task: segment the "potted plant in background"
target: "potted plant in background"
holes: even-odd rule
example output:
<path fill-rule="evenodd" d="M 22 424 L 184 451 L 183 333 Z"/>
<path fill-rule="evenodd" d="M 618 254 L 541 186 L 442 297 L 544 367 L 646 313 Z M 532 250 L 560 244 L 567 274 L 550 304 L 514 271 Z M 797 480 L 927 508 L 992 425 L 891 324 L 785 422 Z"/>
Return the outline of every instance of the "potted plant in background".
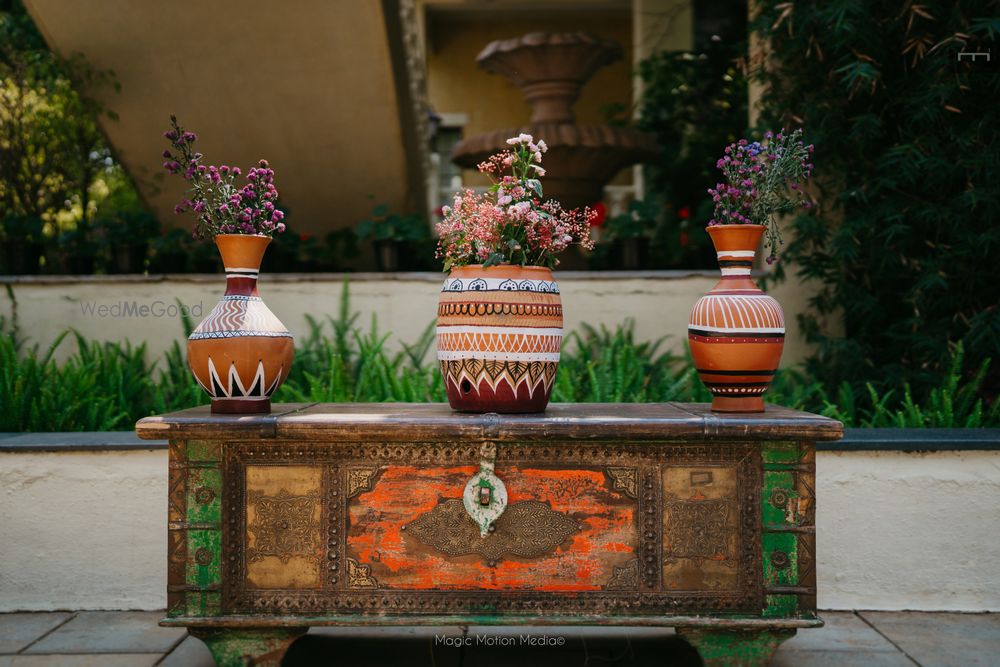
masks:
<path fill-rule="evenodd" d="M 392 272 L 400 270 L 400 250 L 412 243 L 419 242 L 428 236 L 427 222 L 420 216 L 391 213 L 388 204 L 379 204 L 372 209 L 371 217 L 360 222 L 355 231 L 358 239 L 362 241 L 372 239 L 378 270 L 384 272 Z"/>
<path fill-rule="evenodd" d="M 485 195 L 466 190 L 455 196 L 454 206 L 443 208 L 444 220 L 436 226 L 439 237 L 438 256 L 444 259 L 444 270 L 449 272 L 440 296 L 437 325 L 437 354 L 452 409 L 475 412 L 529 413 L 543 411 L 547 406 L 560 355 L 563 317 L 559 289 L 551 270 L 559 263 L 556 255 L 575 243 L 591 249 L 590 222 L 595 214 L 589 209 L 565 210 L 554 200 L 543 201 L 541 160 L 548 147 L 527 134 L 508 139 L 509 149 L 494 155 L 478 167 L 495 182 Z"/>
<path fill-rule="evenodd" d="M 4 271 L 13 275 L 33 275 L 39 272 L 41 258 L 44 250 L 43 221 L 40 217 L 32 215 L 6 215 L 2 221 L 3 242 L 5 251 L 4 262 Z"/>
<path fill-rule="evenodd" d="M 62 268 L 63 272 L 70 275 L 90 275 L 95 273 L 100 248 L 97 242 L 92 236 L 90 226 L 84 226 L 81 221 L 77 221 L 75 226 L 58 234 L 56 246 L 50 254 L 50 258 L 54 254 Z"/>
<path fill-rule="evenodd" d="M 103 230 L 108 252 L 108 273 L 128 274 L 143 273 L 145 269 L 145 262 L 149 251 L 150 239 L 158 235 L 159 227 L 157 220 L 150 212 L 140 210 L 136 211 L 120 211 L 108 218 L 97 218 L 97 226 Z"/>
<path fill-rule="evenodd" d="M 153 239 L 151 243 L 151 254 L 149 264 L 149 273 L 184 273 L 190 271 L 190 251 L 187 244 L 192 240 L 190 234 L 181 229 L 174 228 L 166 231 Z"/>
<path fill-rule="evenodd" d="M 656 228 L 661 209 L 655 202 L 646 200 L 632 200 L 626 211 L 609 219 L 604 226 L 607 241 L 612 243 L 617 259 L 617 265 L 623 270 L 638 270 L 648 265 L 650 240 Z"/>
<path fill-rule="evenodd" d="M 172 147 L 163 152 L 164 168 L 172 174 L 180 174 L 190 185 L 190 196 L 175 207 L 175 213 L 194 212 L 197 220 L 193 235 L 199 238 L 212 237 L 220 252 L 227 277 L 226 291 L 220 302 L 189 336 L 188 363 L 198 382 L 211 398 L 212 411 L 222 413 L 257 413 L 270 411 L 270 397 L 288 375 L 294 353 L 292 336 L 262 301 L 257 288 L 257 279 L 262 258 L 273 235 L 285 231 L 284 214 L 273 205 L 279 195 L 273 183 L 274 172 L 265 159 L 247 172 L 245 185 L 238 187 L 236 180 L 242 173 L 238 167 L 204 165 L 202 153 L 194 152 L 195 134 L 184 130 L 171 115 L 171 129 L 164 134 Z"/>
<path fill-rule="evenodd" d="M 690 314 L 688 333 L 690 349 L 700 378 L 713 395 L 712 409 L 721 412 L 764 412 L 763 396 L 776 372 L 783 348 L 784 330 L 783 313 L 779 303 L 760 289 L 750 277 L 754 259 L 762 238 L 766 232 L 769 249 L 768 263 L 775 261 L 781 241 L 776 216 L 810 205 L 800 186 L 811 175 L 813 146 L 803 144 L 801 129 L 788 134 L 767 132 L 764 144 L 743 139 L 727 147 L 717 166 L 723 173 L 724 180 L 708 191 L 715 205 L 714 217 L 709 222 L 708 231 L 717 253 L 723 277 L 712 290 L 696 302 Z"/>

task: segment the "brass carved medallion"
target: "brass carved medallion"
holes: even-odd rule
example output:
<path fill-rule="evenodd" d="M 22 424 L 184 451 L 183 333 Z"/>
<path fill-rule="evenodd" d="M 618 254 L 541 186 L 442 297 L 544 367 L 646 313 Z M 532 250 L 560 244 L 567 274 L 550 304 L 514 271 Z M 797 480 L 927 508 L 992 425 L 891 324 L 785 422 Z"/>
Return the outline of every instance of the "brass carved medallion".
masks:
<path fill-rule="evenodd" d="M 363 492 L 371 491 L 378 476 L 380 469 L 377 467 L 368 467 L 364 468 L 351 468 L 348 472 L 348 498 L 351 498 Z"/>
<path fill-rule="evenodd" d="M 509 554 L 526 558 L 537 557 L 551 552 L 573 534 L 582 529 L 572 517 L 552 510 L 548 504 L 537 501 L 523 501 L 511 504 L 493 525 L 494 530 L 482 538 L 479 528 L 466 512 L 462 499 L 450 499 L 442 502 L 407 526 L 407 530 L 424 543 L 448 555 L 455 556 L 477 554 L 493 562 Z"/>
<path fill-rule="evenodd" d="M 360 563 L 353 559 L 347 559 L 348 567 L 348 586 L 351 588 L 370 588 L 374 589 L 379 587 L 377 580 L 371 575 L 371 567 Z"/>
<path fill-rule="evenodd" d="M 729 555 L 729 539 L 732 534 L 731 519 L 731 503 L 723 500 L 697 500 L 693 501 L 676 501 L 664 503 L 668 520 L 664 528 L 664 560 L 683 558 L 698 560 L 713 560 L 726 559 Z"/>
<path fill-rule="evenodd" d="M 292 556 L 316 558 L 316 542 L 319 525 L 313 518 L 315 505 L 319 498 L 315 495 L 293 496 L 282 488 L 276 496 L 268 496 L 258 491 L 250 491 L 248 498 L 249 504 L 253 506 L 255 515 L 254 522 L 246 528 L 254 537 L 254 547 L 247 549 L 246 553 L 248 562 L 255 562 L 269 556 L 277 557 L 286 564 Z"/>
<path fill-rule="evenodd" d="M 637 490 L 638 484 L 638 473 L 636 468 L 630 468 L 608 467 L 607 472 L 612 481 L 612 486 L 614 490 L 623 492 L 627 496 L 631 498 L 637 498 L 638 494 Z"/>
<path fill-rule="evenodd" d="M 632 559 L 623 566 L 614 566 L 613 575 L 605 587 L 608 590 L 636 590 L 639 586 L 639 559 Z"/>

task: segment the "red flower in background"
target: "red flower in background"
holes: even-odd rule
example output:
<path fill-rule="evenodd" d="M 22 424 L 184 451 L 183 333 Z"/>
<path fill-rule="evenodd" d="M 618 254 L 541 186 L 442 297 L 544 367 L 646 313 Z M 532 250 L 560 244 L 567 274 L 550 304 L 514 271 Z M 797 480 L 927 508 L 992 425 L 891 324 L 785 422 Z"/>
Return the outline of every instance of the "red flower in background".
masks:
<path fill-rule="evenodd" d="M 682 206 L 678 211 L 678 215 L 682 220 L 686 220 L 690 218 L 690 211 L 688 206 Z"/>
<path fill-rule="evenodd" d="M 605 222 L 607 215 L 607 208 L 603 202 L 598 202 L 591 208 L 595 214 L 590 221 L 591 227 L 601 227 Z"/>

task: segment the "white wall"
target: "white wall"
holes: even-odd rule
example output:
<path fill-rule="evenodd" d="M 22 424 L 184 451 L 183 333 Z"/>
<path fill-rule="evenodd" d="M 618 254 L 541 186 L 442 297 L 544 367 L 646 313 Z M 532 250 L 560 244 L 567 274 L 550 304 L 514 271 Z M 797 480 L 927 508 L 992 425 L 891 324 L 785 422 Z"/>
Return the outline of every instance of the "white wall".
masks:
<path fill-rule="evenodd" d="M 178 299 L 189 308 L 201 307 L 196 322 L 207 315 L 225 290 L 222 275 L 15 278 L 9 282 L 15 297 L 19 327 L 44 349 L 60 333 L 71 327 L 92 340 L 147 342 L 151 360 L 158 357 L 176 341 L 184 342 L 181 320 L 164 310 Z M 366 330 L 375 314 L 380 331 L 392 333 L 390 349 L 398 349 L 398 342 L 413 343 L 435 318 L 443 273 L 404 273 L 400 274 L 289 274 L 263 275 L 259 284 L 263 299 L 298 339 L 308 334 L 306 313 L 321 321 L 338 313 L 344 278 L 350 278 L 351 309 L 360 313 L 357 324 Z M 577 329 L 581 323 L 614 327 L 631 318 L 635 320 L 637 340 L 644 341 L 669 336 L 669 346 L 681 354 L 685 348 L 689 312 L 695 301 L 718 281 L 718 271 L 663 271 L 638 273 L 568 272 L 556 275 L 560 283 L 567 331 Z M 799 334 L 796 314 L 802 311 L 811 292 L 791 278 L 770 292 L 785 308 L 787 333 L 782 365 L 787 367 L 807 357 L 808 348 Z M 150 313 L 142 317 L 117 315 L 110 308 L 124 302 L 149 307 Z M 11 317 L 14 305 L 4 291 L 0 291 L 0 316 Z M 66 342 L 57 356 L 63 358 L 76 348 Z M 101 305 L 110 310 L 101 316 Z"/>
<path fill-rule="evenodd" d="M 1000 611 L 1000 451 L 971 451 L 927 453 L 877 452 L 817 453 L 817 531 L 819 606 L 832 609 Z"/>
<path fill-rule="evenodd" d="M 819 580 L 819 607 L 826 609 L 884 609 L 1000 611 L 1000 569 L 995 562 L 1000 549 L 1000 452 L 919 453 L 819 452 L 817 465 Z M 91 453 L 0 453 L 0 611 L 74 609 L 157 609 L 165 607 L 166 498 L 167 460 L 165 450 Z"/>

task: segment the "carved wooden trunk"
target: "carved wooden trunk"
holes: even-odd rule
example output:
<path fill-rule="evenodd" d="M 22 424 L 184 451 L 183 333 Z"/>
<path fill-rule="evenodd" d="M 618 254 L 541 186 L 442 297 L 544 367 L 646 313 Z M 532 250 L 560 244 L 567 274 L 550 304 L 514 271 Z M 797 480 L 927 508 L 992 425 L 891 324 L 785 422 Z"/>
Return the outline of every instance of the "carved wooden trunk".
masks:
<path fill-rule="evenodd" d="M 814 440 L 840 438 L 841 424 L 821 417 L 772 407 L 760 415 L 712 415 L 705 405 L 552 405 L 544 415 L 463 415 L 440 405 L 319 405 L 276 405 L 274 414 L 243 418 L 214 415 L 202 408 L 141 420 L 136 428 L 143 438 L 170 438 L 168 625 L 184 625 L 209 642 L 219 664 L 239 664 L 253 654 L 278 659 L 285 643 L 311 625 L 504 623 L 631 624 L 675 626 L 699 648 L 707 664 L 764 664 L 778 642 L 799 627 L 815 626 Z"/>

